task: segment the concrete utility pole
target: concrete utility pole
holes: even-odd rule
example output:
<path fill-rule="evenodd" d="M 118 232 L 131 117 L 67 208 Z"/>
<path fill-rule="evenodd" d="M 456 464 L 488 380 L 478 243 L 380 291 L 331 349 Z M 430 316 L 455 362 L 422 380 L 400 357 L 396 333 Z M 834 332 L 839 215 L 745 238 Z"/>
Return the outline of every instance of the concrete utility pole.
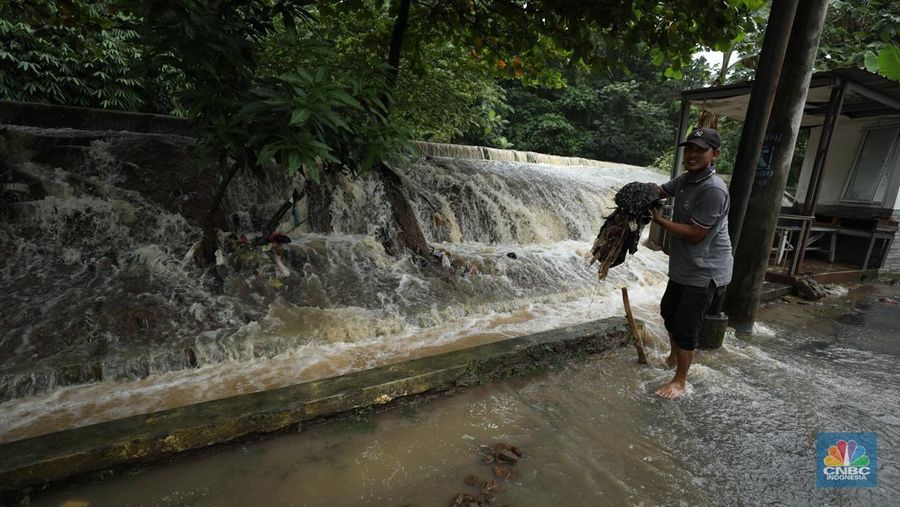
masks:
<path fill-rule="evenodd" d="M 743 223 L 738 245 L 735 251 L 734 274 L 728 290 L 727 309 L 731 325 L 739 330 L 749 330 L 754 323 L 778 217 L 813 70 L 817 51 L 826 15 L 828 0 L 804 0 L 799 3 L 769 123 L 762 153 L 757 166 L 746 214 L 753 219 Z"/>
<path fill-rule="evenodd" d="M 767 23 L 747 111 L 743 124 L 740 141 L 736 155 L 732 177 L 729 186 L 731 205 L 729 216 L 729 231 L 733 250 L 737 249 L 748 202 L 750 198 L 755 172 L 781 73 L 789 38 L 797 9 L 798 0 L 781 0 L 773 2 Z"/>

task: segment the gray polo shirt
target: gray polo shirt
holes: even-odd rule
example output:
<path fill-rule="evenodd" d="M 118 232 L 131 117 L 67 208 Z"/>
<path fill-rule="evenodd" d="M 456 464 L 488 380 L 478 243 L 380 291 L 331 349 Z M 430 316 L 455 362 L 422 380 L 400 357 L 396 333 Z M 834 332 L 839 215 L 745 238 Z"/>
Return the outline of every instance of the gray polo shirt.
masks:
<path fill-rule="evenodd" d="M 671 234 L 669 260 L 669 279 L 684 285 L 707 287 L 711 279 L 718 286 L 726 285 L 731 281 L 733 260 L 732 249 L 728 232 L 728 213 L 730 205 L 728 190 L 722 179 L 715 175 L 715 169 L 711 166 L 705 169 L 693 172 L 687 171 L 661 186 L 667 195 L 674 198 L 673 221 L 686 224 L 694 223 L 710 230 L 698 243 L 692 243 L 677 235 Z"/>

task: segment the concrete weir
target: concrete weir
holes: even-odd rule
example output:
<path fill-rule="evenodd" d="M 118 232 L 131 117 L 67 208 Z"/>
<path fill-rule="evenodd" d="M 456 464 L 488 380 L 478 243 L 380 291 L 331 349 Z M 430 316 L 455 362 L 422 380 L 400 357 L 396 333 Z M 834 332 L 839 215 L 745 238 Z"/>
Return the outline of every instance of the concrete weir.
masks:
<path fill-rule="evenodd" d="M 357 410 L 385 408 L 406 400 L 459 391 L 471 386 L 560 366 L 571 360 L 625 345 L 631 340 L 627 321 L 622 317 L 613 317 L 349 374 L 273 390 L 226 398 L 160 412 L 136 416 L 7 443 L 0 445 L 0 501 L 16 497 L 32 488 L 77 478 L 89 480 L 108 476 L 112 470 L 169 461 L 181 454 L 258 435 L 300 430 Z"/>

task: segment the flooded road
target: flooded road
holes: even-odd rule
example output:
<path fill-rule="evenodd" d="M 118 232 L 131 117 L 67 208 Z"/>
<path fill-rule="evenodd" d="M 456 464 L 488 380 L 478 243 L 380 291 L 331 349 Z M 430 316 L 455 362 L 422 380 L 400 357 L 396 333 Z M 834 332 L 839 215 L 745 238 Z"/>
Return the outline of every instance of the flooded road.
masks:
<path fill-rule="evenodd" d="M 518 477 L 496 480 L 507 488 L 496 494 L 496 505 L 735 505 L 758 504 L 819 505 L 896 505 L 900 495 L 900 366 L 900 290 L 895 286 L 865 286 L 815 305 L 780 303 L 763 310 L 755 335 L 744 340 L 728 335 L 723 350 L 698 352 L 687 398 L 675 402 L 652 397 L 653 390 L 672 375 L 660 366 L 664 350 L 652 350 L 652 368 L 635 365 L 632 349 L 621 349 L 547 374 L 480 387 L 454 397 L 411 406 L 358 421 L 347 421 L 228 450 L 215 455 L 32 500 L 32 505 L 61 505 L 68 500 L 86 501 L 93 505 L 449 505 L 458 493 L 478 493 L 463 480 L 472 474 L 484 481 L 494 478 L 490 466 L 483 464 L 478 445 L 507 442 L 523 449 L 526 457 L 511 467 Z M 816 489 L 815 434 L 827 431 L 875 431 L 878 441 L 878 487 L 871 489 Z M 649 310 L 640 315 L 659 334 L 660 323 Z"/>

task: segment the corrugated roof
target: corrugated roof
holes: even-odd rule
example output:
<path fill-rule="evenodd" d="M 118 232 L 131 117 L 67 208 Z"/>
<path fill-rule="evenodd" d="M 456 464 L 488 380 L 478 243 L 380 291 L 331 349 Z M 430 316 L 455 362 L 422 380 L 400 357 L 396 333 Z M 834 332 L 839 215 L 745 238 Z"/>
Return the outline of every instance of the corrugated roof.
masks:
<path fill-rule="evenodd" d="M 871 90 L 885 94 L 900 102 L 900 82 L 891 80 L 863 69 L 848 68 L 831 71 L 832 74 L 838 75 L 863 86 Z M 826 74 L 828 73 L 817 73 L 814 75 Z"/>
<path fill-rule="evenodd" d="M 827 109 L 830 89 L 843 80 L 852 85 L 845 94 L 842 116 L 853 118 L 900 114 L 900 83 L 862 69 L 848 68 L 815 73 L 812 77 L 803 120 L 803 126 L 811 126 L 821 124 Z M 741 120 L 744 118 L 752 89 L 753 81 L 722 86 L 693 89 L 680 92 L 681 99 L 697 103 L 708 110 Z"/>

